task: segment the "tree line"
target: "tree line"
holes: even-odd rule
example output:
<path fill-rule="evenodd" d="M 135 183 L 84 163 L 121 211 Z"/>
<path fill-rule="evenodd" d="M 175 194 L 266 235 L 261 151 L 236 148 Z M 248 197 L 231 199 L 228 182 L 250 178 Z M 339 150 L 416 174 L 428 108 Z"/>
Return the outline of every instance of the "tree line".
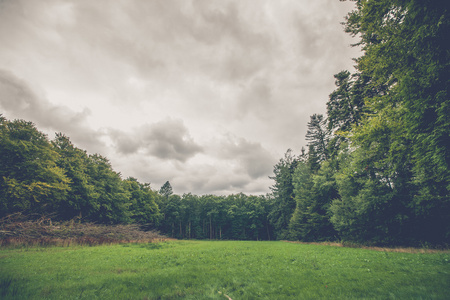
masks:
<path fill-rule="evenodd" d="M 273 227 L 270 222 L 269 215 L 271 210 L 272 198 L 269 196 L 258 196 L 246 195 L 242 193 L 225 196 L 207 195 L 198 196 L 188 193 L 181 196 L 172 194 L 165 196 L 161 208 L 164 213 L 164 217 L 160 224 L 159 229 L 167 235 L 171 237 L 186 239 L 212 239 L 245 240 L 269 240 L 273 239 Z"/>
<path fill-rule="evenodd" d="M 444 1 L 395 0 L 368 1 L 356 1 L 356 9 L 348 15 L 345 24 L 345 31 L 359 38 L 358 46 L 363 50 L 363 55 L 355 60 L 356 72 L 343 71 L 335 75 L 336 89 L 330 95 L 327 105 L 327 117 L 317 114 L 310 117 L 306 138 L 308 142 L 307 148 L 297 157 L 289 150 L 275 168 L 274 196 L 285 209 L 275 228 L 281 238 L 309 241 L 342 239 L 365 243 L 419 245 L 424 243 L 435 244 L 450 244 L 450 103 L 449 99 L 450 67 L 450 43 L 448 37 L 450 30 L 449 3 Z"/>
<path fill-rule="evenodd" d="M 158 224 L 162 216 L 158 206 L 159 194 L 151 189 L 148 184 L 143 184 L 131 177 L 123 180 L 119 174 L 113 170 L 108 159 L 98 154 L 88 155 L 86 151 L 75 147 L 68 137 L 60 133 L 56 134 L 55 139 L 50 141 L 46 135 L 39 131 L 33 123 L 23 120 L 15 120 L 11 121 L 0 115 L 0 217 L 19 212 L 31 215 L 52 215 L 57 219 L 63 220 L 76 219 L 107 224 L 129 223 Z"/>
<path fill-rule="evenodd" d="M 326 115 L 313 114 L 307 124 L 306 147 L 298 155 L 289 149 L 275 166 L 271 193 L 261 196 L 238 194 L 223 196 L 209 195 L 197 196 L 192 194 L 174 195 L 168 180 L 158 191 L 132 177 L 125 179 L 113 170 L 107 158 L 97 154 L 91 155 L 73 145 L 68 137 L 60 133 L 51 141 L 30 122 L 19 120 L 10 121 L 0 115 L 0 217 L 16 212 L 52 214 L 61 219 L 78 219 L 108 224 L 125 223 L 145 224 L 175 238 L 216 239 L 249 239 L 260 240 L 287 239 L 307 241 L 346 240 L 361 243 L 392 245 L 450 244 L 450 89 L 450 43 L 448 37 L 450 30 L 449 3 L 437 0 L 357 0 L 355 10 L 346 17 L 345 31 L 358 38 L 363 55 L 355 60 L 356 72 L 342 71 L 334 75 L 336 88 L 329 96 Z"/>
<path fill-rule="evenodd" d="M 75 220 L 105 224 L 141 224 L 150 229 L 158 229 L 169 237 L 199 239 L 250 239 L 259 240 L 272 238 L 273 230 L 268 218 L 272 198 L 268 196 L 249 196 L 242 194 L 223 196 L 208 195 L 200 196 L 185 194 L 181 196 L 173 194 L 172 188 L 168 180 L 159 190 L 153 190 L 148 183 L 141 183 L 133 177 L 122 179 L 120 174 L 114 171 L 108 159 L 98 154 L 89 154 L 73 145 L 70 138 L 59 132 L 52 141 L 31 122 L 23 120 L 8 120 L 0 114 L 0 218 L 18 212 L 25 214 L 38 216 L 47 215 L 56 220 Z"/>

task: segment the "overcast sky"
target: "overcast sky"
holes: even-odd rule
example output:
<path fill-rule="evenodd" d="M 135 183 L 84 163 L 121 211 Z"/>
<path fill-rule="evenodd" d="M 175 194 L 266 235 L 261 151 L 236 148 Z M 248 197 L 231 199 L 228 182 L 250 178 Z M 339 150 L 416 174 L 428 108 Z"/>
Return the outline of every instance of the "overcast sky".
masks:
<path fill-rule="evenodd" d="M 213 194 L 222 195 L 233 193 L 264 194 L 274 182 L 267 177 L 273 174 L 273 167 L 289 147 L 297 154 L 305 143 L 306 126 L 311 114 L 325 113 L 328 96 L 334 89 L 333 75 L 344 69 L 352 70 L 354 58 L 360 54 L 349 45 L 355 41 L 343 31 L 341 23 L 353 6 L 353 2 L 341 2 L 337 0 L 133 0 L 114 1 L 100 0 L 0 0 L 0 112 L 8 119 L 20 118 L 33 122 L 52 139 L 55 132 L 64 132 L 77 147 L 108 157 L 114 169 L 125 177 L 132 176 L 158 190 L 169 179 L 175 193 Z"/>

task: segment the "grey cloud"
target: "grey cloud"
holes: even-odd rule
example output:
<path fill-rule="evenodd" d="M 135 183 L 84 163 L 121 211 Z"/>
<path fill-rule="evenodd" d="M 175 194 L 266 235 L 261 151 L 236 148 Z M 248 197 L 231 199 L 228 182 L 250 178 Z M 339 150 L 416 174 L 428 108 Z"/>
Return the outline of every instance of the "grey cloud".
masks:
<path fill-rule="evenodd" d="M 194 36 L 198 39 L 202 41 L 206 40 L 221 48 L 222 52 L 218 52 L 220 64 L 219 71 L 215 73 L 219 78 L 234 82 L 248 79 L 261 70 L 267 68 L 274 55 L 273 52 L 274 43 L 270 35 L 263 31 L 259 31 L 243 17 L 237 7 L 238 3 L 232 2 L 227 5 L 214 6 L 211 1 L 201 1 L 202 5 L 198 5 L 201 17 L 204 23 L 201 27 L 194 32 Z M 228 42 L 223 41 L 228 37 Z"/>
<path fill-rule="evenodd" d="M 208 1 L 192 1 L 192 7 L 187 0 L 183 5 L 175 1 L 164 1 L 164 5 L 157 1 L 152 4 L 141 4 L 137 5 L 147 12 L 144 18 L 152 17 L 153 21 L 143 26 L 144 30 L 152 33 L 152 39 L 138 44 L 141 48 L 145 58 L 153 57 L 153 62 L 147 70 L 152 71 L 163 65 L 167 68 L 181 68 L 207 74 L 220 80 L 237 81 L 250 77 L 268 64 L 272 55 L 273 41 L 264 31 L 255 29 L 253 25 L 248 22 L 238 9 L 236 2 L 220 3 Z M 135 63 L 135 66 L 144 72 L 145 63 Z M 136 48 L 136 43 L 132 45 L 128 43 L 127 52 Z M 133 11 L 133 15 L 140 19 L 142 12 Z M 165 68 L 164 72 L 171 72 Z M 147 35 L 143 30 L 142 34 Z M 174 66 L 174 61 L 178 63 Z"/>
<path fill-rule="evenodd" d="M 173 184 L 176 185 L 179 191 L 186 192 L 197 191 L 197 194 L 229 194 L 237 190 L 240 191 L 244 189 L 249 184 L 255 180 L 251 178 L 244 173 L 231 170 L 225 167 L 227 163 L 223 162 L 217 162 L 213 165 L 205 164 L 194 164 L 184 165 L 184 167 L 179 174 L 173 177 Z M 190 176 L 185 176 L 187 172 Z"/>
<path fill-rule="evenodd" d="M 194 9 L 199 12 L 199 17 L 203 20 L 204 24 L 194 27 L 193 35 L 201 41 L 204 41 L 210 43 L 219 41 L 225 37 L 229 37 L 245 48 L 252 48 L 267 47 L 271 45 L 271 40 L 264 32 L 258 32 L 245 20 L 238 8 L 238 4 L 235 2 L 229 2 L 225 5 L 222 1 L 218 6 L 215 2 L 209 1 L 194 1 Z"/>
<path fill-rule="evenodd" d="M 220 67 L 215 75 L 219 79 L 234 82 L 241 82 L 249 79 L 268 67 L 272 58 L 270 54 L 265 51 L 257 50 L 233 48 L 227 53 L 220 64 Z"/>
<path fill-rule="evenodd" d="M 267 188 L 267 183 L 266 186 L 260 184 L 260 179 L 252 179 L 247 174 L 226 168 L 227 163 L 223 160 L 217 163 L 211 164 L 190 161 L 182 164 L 176 161 L 157 159 L 140 156 L 126 156 L 125 159 L 121 159 L 119 164 L 120 168 L 126 176 L 137 176 L 145 182 L 150 182 L 152 187 L 158 189 L 168 180 L 171 182 L 175 193 L 180 194 L 191 192 L 199 195 L 204 194 L 217 194 L 224 195 L 239 192 L 245 190 L 247 186 L 252 187 L 257 186 Z"/>
<path fill-rule="evenodd" d="M 237 113 L 242 117 L 244 117 L 250 113 L 258 118 L 266 119 L 271 116 L 274 112 L 275 104 L 272 100 L 272 90 L 270 85 L 271 83 L 268 78 L 262 77 L 264 78 L 257 78 L 253 80 L 240 96 L 237 108 L 238 109 Z"/>
<path fill-rule="evenodd" d="M 203 151 L 202 147 L 195 143 L 189 134 L 188 130 L 181 120 L 167 119 L 150 125 L 147 124 L 135 129 L 132 133 L 127 133 L 117 130 L 110 130 L 109 133 L 117 148 L 123 154 L 130 154 L 142 151 L 161 159 L 178 160 L 176 161 L 185 162 L 190 158 Z"/>
<path fill-rule="evenodd" d="M 20 39 L 22 51 L 33 46 L 37 54 L 54 57 L 56 61 L 63 57 L 62 63 L 71 65 L 67 80 L 71 83 L 78 82 L 85 87 L 89 84 L 93 90 L 100 85 L 117 86 L 114 81 L 125 81 L 123 74 L 135 73 L 149 80 L 162 81 L 166 84 L 179 88 L 174 83 L 182 80 L 186 73 L 206 74 L 216 80 L 236 81 L 248 79 L 267 66 L 268 62 L 273 60 L 273 51 L 274 44 L 269 34 L 248 20 L 237 2 L 185 1 L 143 1 L 121 2 L 111 5 L 103 1 L 78 1 L 64 1 L 63 17 L 58 18 L 51 15 L 60 12 L 62 4 L 57 1 L 46 1 L 44 6 L 41 2 L 22 1 L 27 18 L 11 19 L 21 28 L 16 35 L 23 35 Z M 6 42 L 14 39 L 5 31 Z M 88 69 L 91 64 L 96 64 L 96 69 Z M 10 13 L 17 15 L 12 9 Z"/>
<path fill-rule="evenodd" d="M 0 69 L 0 107 L 9 114 L 5 117 L 22 118 L 35 122 L 40 130 L 44 128 L 62 132 L 70 136 L 78 145 L 86 147 L 91 153 L 103 150 L 103 144 L 99 141 L 99 137 L 103 134 L 100 132 L 91 130 L 84 124 L 90 111 L 86 109 L 80 112 L 74 112 L 66 107 L 53 105 L 46 99 L 35 92 L 27 83 L 10 72 Z"/>
<path fill-rule="evenodd" d="M 38 97 L 24 81 L 18 78 L 12 73 L 8 71 L 4 70 L 0 70 L 0 99 L 3 109 L 10 111 L 26 111 L 29 113 L 37 110 L 41 110 L 38 101 Z"/>
<path fill-rule="evenodd" d="M 252 180 L 241 175 L 236 175 L 225 178 L 221 176 L 216 177 L 209 181 L 206 186 L 203 187 L 203 193 L 214 193 L 218 192 L 218 194 L 228 194 L 232 191 L 243 190 Z"/>
<path fill-rule="evenodd" d="M 102 1 L 86 1 L 81 4 L 80 1 L 74 1 L 75 5 L 73 9 L 75 17 L 75 23 L 71 27 L 66 29 L 72 36 L 77 38 L 80 44 L 86 43 L 88 47 L 96 51 L 105 52 L 114 57 L 120 61 L 128 62 L 132 67 L 144 72 L 159 70 L 165 66 L 164 62 L 155 51 L 157 49 L 156 44 L 160 44 L 165 38 L 162 31 L 168 28 L 162 22 L 154 24 L 151 20 L 163 18 L 167 16 L 167 12 L 177 11 L 159 1 L 137 2 L 131 5 L 127 5 L 124 3 L 118 3 L 112 6 Z M 157 30 L 161 30 L 160 34 Z"/>
<path fill-rule="evenodd" d="M 312 23 L 310 19 L 305 19 L 304 16 L 299 16 L 295 23 L 298 32 L 299 46 L 302 58 L 302 61 L 315 59 L 320 58 L 323 53 L 326 49 L 320 48 L 320 40 L 325 38 L 324 33 L 320 31 L 321 27 L 319 22 Z"/>
<path fill-rule="evenodd" d="M 187 129 L 181 121 L 175 120 L 168 120 L 156 123 L 150 127 L 148 132 L 145 133 L 145 140 L 151 141 L 148 151 L 157 157 L 175 159 L 180 161 L 184 161 L 202 151 L 201 147 L 195 143 L 189 135 Z"/>
<path fill-rule="evenodd" d="M 250 23 L 238 8 L 236 2 L 186 1 L 166 1 L 142 1 L 118 3 L 112 6 L 103 1 L 73 1 L 70 9 L 73 22 L 55 27 L 46 23 L 47 29 L 56 30 L 61 39 L 68 45 L 66 51 L 77 53 L 81 51 L 114 58 L 117 62 L 125 64 L 140 75 L 148 78 L 160 80 L 164 78 L 173 83 L 173 78 L 180 76 L 186 71 L 206 73 L 220 80 L 236 81 L 248 78 L 266 66 L 273 57 L 272 49 L 274 45 L 272 39 L 265 31 Z M 97 71 L 89 77 L 112 76 Z M 45 7 L 35 5 L 35 11 Z M 44 14 L 41 10 L 35 14 Z"/>
<path fill-rule="evenodd" d="M 264 149 L 260 143 L 256 143 L 250 142 L 243 138 L 237 138 L 229 136 L 227 140 L 221 143 L 221 148 L 218 156 L 227 159 L 236 160 L 239 162 L 240 166 L 252 179 L 256 179 L 262 177 L 270 175 L 273 166 L 274 158 L 266 149 Z"/>
<path fill-rule="evenodd" d="M 123 174 L 154 182 L 157 188 L 169 179 L 177 192 L 216 193 L 269 190 L 267 178 L 277 160 L 287 148 L 301 149 L 310 114 L 324 112 L 328 95 L 333 89 L 333 74 L 352 66 L 350 53 L 339 23 L 354 1 L 341 2 L 334 0 L 301 1 L 293 0 L 282 1 L 206 0 L 186 0 L 118 1 L 113 4 L 105 0 L 0 1 L 0 65 L 14 73 L 0 72 L 0 107 L 7 117 L 25 118 L 47 128 L 66 133 L 79 146 L 87 150 L 105 153 Z M 213 137 L 230 131 L 230 137 L 215 142 Z M 167 116 L 174 117 L 155 124 L 148 116 L 158 116 L 158 120 Z M 103 140 L 111 142 L 113 147 L 104 147 Z"/>
<path fill-rule="evenodd" d="M 109 129 L 108 134 L 113 141 L 116 147 L 118 152 L 124 154 L 132 154 L 137 152 L 141 147 L 141 142 L 140 144 L 139 139 L 136 134 L 137 133 L 130 133 L 128 134 L 118 130 L 113 129 Z"/>
<path fill-rule="evenodd" d="M 199 191 L 196 193 L 203 194 L 227 194 L 234 193 L 237 191 L 241 191 L 254 180 L 243 174 L 226 174 L 225 176 L 223 172 L 215 172 L 213 173 L 202 174 L 199 176 L 188 176 L 190 177 L 182 176 L 174 179 L 173 183 L 174 182 L 180 190 L 187 191 Z"/>
<path fill-rule="evenodd" d="M 343 26 L 339 23 L 344 21 L 344 17 L 350 8 L 354 5 L 350 1 L 346 3 L 339 3 L 333 0 L 316 1 L 317 5 L 313 6 L 315 12 L 298 11 L 293 22 L 294 27 L 297 32 L 297 36 L 296 47 L 298 54 L 301 58 L 298 62 L 298 71 L 305 80 L 309 77 L 308 85 L 313 84 L 318 81 L 324 81 L 323 76 L 325 73 L 329 80 L 330 75 L 341 70 L 336 68 L 336 64 L 340 62 L 343 68 L 348 68 L 350 59 L 359 55 L 357 49 L 350 49 L 351 40 L 350 36 L 343 33 Z M 343 57 L 344 53 L 350 56 Z"/>

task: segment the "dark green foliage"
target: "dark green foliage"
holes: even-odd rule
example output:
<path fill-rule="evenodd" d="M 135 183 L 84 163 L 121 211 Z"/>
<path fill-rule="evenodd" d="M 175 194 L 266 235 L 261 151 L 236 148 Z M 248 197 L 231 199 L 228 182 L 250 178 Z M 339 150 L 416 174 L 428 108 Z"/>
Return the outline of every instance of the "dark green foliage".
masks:
<path fill-rule="evenodd" d="M 276 239 L 283 239 L 288 237 L 288 226 L 296 205 L 294 198 L 294 187 L 292 178 L 299 160 L 292 154 L 292 149 L 288 149 L 284 156 L 274 167 L 274 176 L 269 177 L 275 181 L 275 183 L 271 188 L 273 195 L 273 201 L 271 206 L 271 210 L 269 214 L 269 219 L 274 227 Z"/>
<path fill-rule="evenodd" d="M 338 136 L 342 137 L 342 134 L 351 130 L 352 126 L 358 125 L 362 117 L 364 110 L 364 98 L 372 92 L 367 87 L 370 81 L 369 77 L 358 73 L 351 75 L 349 71 L 342 71 L 334 76 L 335 78 L 336 90 L 331 93 L 328 100 L 327 105 L 328 129 L 336 131 L 339 135 Z"/>
<path fill-rule="evenodd" d="M 20 120 L 9 121 L 0 115 L 0 216 L 4 216 L 11 213 L 22 211 L 28 213 L 50 213 L 56 211 L 66 197 L 69 186 L 69 179 L 64 175 L 64 170 L 57 166 L 58 153 L 55 151 L 45 135 L 37 130 L 33 123 Z"/>
<path fill-rule="evenodd" d="M 365 233 L 375 240 L 402 243 L 422 242 L 441 243 L 450 243 L 450 181 L 449 160 L 450 144 L 449 77 L 450 59 L 448 32 L 450 32 L 449 3 L 437 1 L 357 1 L 358 9 L 349 15 L 346 30 L 360 37 L 364 55 L 357 60 L 358 71 L 370 78 L 370 86 L 365 88 L 373 93 L 366 93 L 365 102 L 368 113 L 359 126 L 351 130 L 352 147 L 357 149 L 351 154 L 348 170 L 341 171 L 339 188 L 342 198 L 334 207 L 335 216 L 334 221 L 340 232 L 359 240 L 366 240 Z M 345 222 L 348 229 L 353 228 L 355 234 L 341 228 Z M 359 231 L 353 227 L 354 222 L 361 224 Z M 350 194 L 345 195 L 346 189 L 355 190 Z M 359 204 L 350 209 L 352 203 Z"/>
<path fill-rule="evenodd" d="M 52 142 L 56 150 L 59 154 L 58 160 L 56 161 L 57 165 L 65 171 L 65 175 L 70 179 L 70 188 L 67 195 L 66 201 L 62 202 L 57 211 L 59 218 L 66 220 L 71 219 L 77 216 L 93 221 L 96 221 L 96 205 L 94 201 L 97 197 L 92 179 L 88 174 L 88 170 L 89 158 L 86 152 L 74 146 L 68 137 L 59 132 Z"/>
<path fill-rule="evenodd" d="M 334 239 L 335 233 L 329 219 L 329 213 L 328 209 L 332 200 L 336 197 L 338 197 L 337 190 L 333 174 L 335 170 L 331 167 L 329 151 L 331 148 L 328 144 L 330 140 L 330 135 L 322 115 L 316 115 L 311 116 L 306 137 L 309 149 L 308 153 L 303 155 L 298 161 L 293 178 L 294 192 L 296 204 L 295 210 L 289 224 L 289 237 L 294 240 L 311 241 L 315 241 L 330 240 Z"/>
<path fill-rule="evenodd" d="M 270 207 L 270 198 L 263 196 L 248 196 L 243 193 L 226 196 L 205 195 L 201 196 L 193 195 L 189 193 L 182 196 L 173 195 L 163 201 L 161 208 L 164 218 L 159 228 L 164 233 L 172 237 L 194 239 L 221 239 L 244 240 L 270 240 L 273 235 L 273 230 L 268 220 L 268 215 Z"/>
<path fill-rule="evenodd" d="M 159 209 L 157 205 L 159 195 L 150 189 L 149 184 L 141 184 L 134 179 L 122 180 L 119 174 L 114 171 L 107 159 L 97 154 L 89 155 L 84 151 L 75 147 L 65 135 L 58 133 L 52 142 L 31 123 L 21 120 L 9 121 L 0 115 L 0 217 L 17 212 L 28 214 L 39 214 L 52 215 L 53 219 L 66 220 L 75 218 L 87 221 L 110 224 L 125 223 L 158 224 L 160 217 Z"/>
<path fill-rule="evenodd" d="M 346 23 L 346 31 L 359 38 L 358 45 L 363 49 L 363 55 L 355 60 L 357 72 L 351 75 L 347 70 L 335 75 L 337 88 L 330 96 L 327 106 L 327 128 L 333 134 L 328 138 L 323 130 L 324 120 L 317 115 L 312 116 L 308 126 L 307 140 L 309 148 L 304 163 L 299 163 L 294 176 L 294 193 L 297 205 L 289 226 L 291 238 L 305 240 L 320 240 L 333 232 L 322 226 L 331 221 L 340 239 L 372 244 L 419 245 L 423 243 L 440 244 L 450 244 L 450 99 L 450 41 L 448 37 L 450 30 L 450 5 L 449 1 L 404 0 L 356 1 L 356 10 L 349 14 Z"/>
<path fill-rule="evenodd" d="M 294 188 L 296 204 L 295 210 L 293 214 L 289 223 L 289 237 L 294 240 L 300 240 L 309 239 L 309 232 L 312 228 L 308 221 L 308 217 L 311 200 L 311 193 L 313 185 L 311 170 L 305 162 L 300 162 L 297 167 L 294 174 Z"/>
<path fill-rule="evenodd" d="M 406 218 L 407 209 L 399 202 L 401 198 L 394 189 L 390 178 L 384 176 L 376 170 L 370 164 L 371 157 L 366 157 L 367 151 L 359 149 L 349 155 L 346 154 L 341 156 L 341 169 L 336 178 L 340 197 L 335 199 L 332 204 L 331 209 L 332 215 L 331 220 L 343 239 L 366 243 L 381 244 L 392 244 L 399 243 L 402 237 L 406 237 L 402 230 L 403 222 Z"/>
<path fill-rule="evenodd" d="M 119 174 L 113 171 L 108 159 L 97 154 L 89 156 L 89 159 L 87 168 L 89 177 L 91 178 L 94 186 L 94 195 L 90 200 L 95 211 L 95 216 L 98 222 L 103 223 L 108 223 L 112 224 L 117 223 L 127 223 L 132 222 L 130 218 L 131 214 L 129 210 L 130 202 L 123 188 L 121 179 Z"/>
<path fill-rule="evenodd" d="M 308 162 L 309 166 L 313 171 L 317 171 L 319 167 L 321 162 L 327 160 L 329 157 L 328 148 L 328 144 L 330 136 L 326 126 L 326 122 L 323 117 L 324 116 L 319 114 L 315 114 L 310 117 L 310 122 L 308 122 L 308 126 L 307 133 L 305 138 L 308 142 Z"/>
<path fill-rule="evenodd" d="M 324 162 L 319 171 L 313 173 L 306 163 L 299 163 L 294 175 L 295 197 L 297 205 L 294 213 L 290 221 L 289 228 L 290 238 L 295 240 L 310 241 L 319 241 L 334 240 L 336 237 L 336 233 L 330 221 L 330 217 L 329 208 L 332 200 L 338 197 L 336 181 L 333 175 L 334 171 L 331 167 L 329 162 Z"/>
<path fill-rule="evenodd" d="M 450 119 L 449 107 L 450 59 L 448 32 L 450 33 L 449 4 L 445 2 L 404 0 L 400 1 L 383 0 L 379 1 L 356 1 L 357 9 L 349 14 L 346 24 L 346 31 L 359 37 L 364 54 L 356 60 L 358 73 L 351 75 L 347 70 L 335 75 L 337 88 L 330 96 L 328 104 L 328 129 L 335 131 L 328 146 L 328 160 L 333 166 L 335 185 L 338 191 L 328 212 L 335 227 L 341 238 L 360 242 L 384 244 L 418 244 L 423 243 L 444 244 L 450 242 L 450 179 L 449 175 Z M 308 200 L 300 201 L 302 211 L 294 214 L 296 218 L 290 226 L 299 232 L 308 224 L 305 219 L 314 195 L 315 187 L 312 183 L 316 177 L 314 172 L 297 185 L 308 187 L 296 191 L 296 200 L 307 194 Z M 315 149 L 311 149 L 313 158 L 318 159 Z"/>
<path fill-rule="evenodd" d="M 179 229 L 178 225 L 181 224 L 181 207 L 180 205 L 181 197 L 177 195 L 169 195 L 171 196 L 164 197 L 160 208 L 163 215 L 163 218 L 160 225 L 159 229 L 163 232 L 171 237 L 178 237 L 177 233 Z"/>
<path fill-rule="evenodd" d="M 172 186 L 171 185 L 169 181 L 166 181 L 164 185 L 161 187 L 159 192 L 163 197 L 167 198 L 173 194 Z"/>
<path fill-rule="evenodd" d="M 127 194 L 130 204 L 128 209 L 130 213 L 130 217 L 133 223 L 143 224 L 156 226 L 158 225 L 162 217 L 159 211 L 159 208 L 157 204 L 157 199 L 161 196 L 151 189 L 149 184 L 143 184 L 133 177 L 130 177 L 123 181 L 123 185 L 124 189 Z"/>

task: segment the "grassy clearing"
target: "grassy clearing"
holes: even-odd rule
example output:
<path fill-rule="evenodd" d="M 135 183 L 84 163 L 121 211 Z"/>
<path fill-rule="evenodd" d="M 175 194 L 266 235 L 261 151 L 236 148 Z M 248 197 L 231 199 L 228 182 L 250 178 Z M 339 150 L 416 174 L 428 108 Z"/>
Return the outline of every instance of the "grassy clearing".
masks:
<path fill-rule="evenodd" d="M 107 245 L 91 247 L 64 247 L 8 249 L 0 250 L 0 298 L 5 299 L 182 299 L 227 299 L 226 294 L 232 299 L 429 299 L 447 299 L 450 294 L 450 253 L 402 253 L 318 245 L 310 245 L 279 242 L 195 241 L 172 241 L 163 243 Z"/>

